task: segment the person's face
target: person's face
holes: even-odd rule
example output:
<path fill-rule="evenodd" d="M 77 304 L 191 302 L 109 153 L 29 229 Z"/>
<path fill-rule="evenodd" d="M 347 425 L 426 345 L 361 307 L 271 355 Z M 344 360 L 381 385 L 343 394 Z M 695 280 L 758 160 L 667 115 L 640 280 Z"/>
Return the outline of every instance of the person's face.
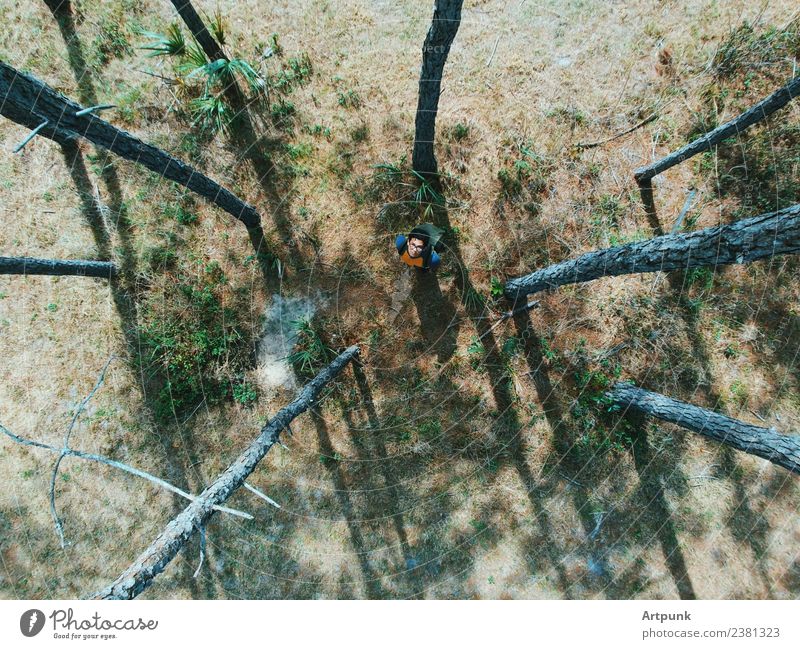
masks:
<path fill-rule="evenodd" d="M 408 253 L 411 258 L 415 258 L 419 257 L 422 252 L 424 245 L 423 241 L 417 238 L 410 238 L 408 242 Z"/>

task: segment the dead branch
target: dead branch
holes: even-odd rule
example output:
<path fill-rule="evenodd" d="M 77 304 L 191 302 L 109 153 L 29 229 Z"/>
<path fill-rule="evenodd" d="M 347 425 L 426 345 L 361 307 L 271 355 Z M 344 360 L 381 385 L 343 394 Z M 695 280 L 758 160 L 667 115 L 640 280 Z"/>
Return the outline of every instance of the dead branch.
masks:
<path fill-rule="evenodd" d="M 577 143 L 574 147 L 581 149 L 586 149 L 600 146 L 615 140 L 633 132 L 655 120 L 659 116 L 654 113 L 644 119 L 633 126 L 623 131 L 605 139 L 593 142 L 585 143 Z"/>
<path fill-rule="evenodd" d="M 215 505 L 223 503 L 243 484 L 259 463 L 277 442 L 280 434 L 292 420 L 310 408 L 326 385 L 338 375 L 359 352 L 358 346 L 354 345 L 342 352 L 333 362 L 302 389 L 294 401 L 279 411 L 272 420 L 263 427 L 259 435 L 227 469 L 193 502 L 180 514 L 168 523 L 165 528 L 147 549 L 109 586 L 89 596 L 94 599 L 132 599 L 146 589 L 178 553 L 195 531 L 206 524 L 213 514 Z"/>

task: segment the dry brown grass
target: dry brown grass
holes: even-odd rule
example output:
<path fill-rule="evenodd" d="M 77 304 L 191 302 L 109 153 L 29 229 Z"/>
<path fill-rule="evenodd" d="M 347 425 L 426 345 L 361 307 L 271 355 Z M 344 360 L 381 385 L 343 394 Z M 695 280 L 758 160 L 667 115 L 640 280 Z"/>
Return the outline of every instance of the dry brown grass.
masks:
<path fill-rule="evenodd" d="M 308 51 L 315 69 L 311 81 L 291 96 L 299 111 L 293 133 L 272 133 L 286 143 L 311 143 L 304 176 L 281 179 L 275 199 L 224 135 L 195 150 L 194 162 L 258 206 L 270 231 L 274 214 L 291 221 L 298 253 L 280 290 L 290 296 L 321 288 L 332 300 L 325 316 L 335 345 L 362 342 L 374 414 L 350 373 L 321 405 L 321 420 L 305 414 L 294 426 L 289 450 L 274 449 L 251 480 L 284 506 L 278 512 L 242 491 L 229 504 L 255 514 L 253 523 L 218 515 L 208 529 L 209 563 L 198 581 L 191 578 L 198 557 L 196 540 L 156 581 L 146 597 L 675 598 L 686 587 L 675 559 L 682 561 L 695 595 L 704 598 L 796 598 L 800 592 L 800 483 L 783 470 L 743 454 L 734 454 L 670 425 L 647 428 L 648 461 L 637 466 L 632 451 L 560 459 L 580 433 L 570 416 L 554 431 L 555 418 L 545 416 L 522 351 L 508 363 L 513 389 L 509 412 L 499 413 L 492 378 L 467 350 L 477 330 L 461 304 L 455 274 L 466 270 L 477 289 L 487 296 L 491 278 L 508 276 L 621 239 L 653 235 L 635 191 L 632 169 L 683 142 L 698 114 L 707 112 L 708 62 L 729 31 L 745 20 L 784 27 L 792 16 L 793 2 L 772 2 L 761 12 L 749 2 L 671 2 L 469 2 L 447 67 L 439 119 L 438 159 L 448 182 L 449 220 L 458 230 L 464 269 L 449 256 L 439 278 L 443 303 L 455 314 L 452 357 L 441 363 L 429 349 L 413 297 L 391 326 L 387 313 L 399 271 L 390 245 L 394 233 L 375 222 L 381 201 L 361 198 L 376 165 L 410 154 L 420 52 L 431 8 L 415 2 L 342 2 L 330 2 L 225 3 L 233 49 L 252 59 L 256 39 L 277 31 L 287 57 Z M 783 431 L 799 430 L 797 260 L 722 270 L 708 289 L 699 280 L 681 292 L 664 276 L 624 277 L 546 294 L 531 319 L 535 337 L 547 343 L 546 366 L 562 409 L 581 396 L 574 383 L 582 346 L 590 355 L 629 342 L 611 361 L 646 386 L 758 423 L 755 414 Z M 20 434 L 58 444 L 72 408 L 89 390 L 110 353 L 120 355 L 74 438 L 74 447 L 109 454 L 199 492 L 253 438 L 260 424 L 292 396 L 283 392 L 248 409 L 235 404 L 200 408 L 172 423 L 154 419 L 152 386 L 140 375 L 107 284 L 99 280 L 2 277 L 0 286 L 0 422 Z M 0 595 L 9 598 L 73 598 L 105 584 L 134 558 L 183 504 L 133 478 L 72 460 L 64 468 L 58 497 L 71 547 L 60 551 L 46 505 L 51 457 L 2 442 L 0 468 L 7 487 L 0 496 Z M 172 190 L 129 163 L 114 161 L 131 225 L 128 241 L 110 227 L 115 259 L 126 253 L 136 270 L 139 305 L 156 295 L 168 305 L 173 277 L 147 265 L 148 252 L 174 232 L 179 265 L 193 257 L 221 263 L 231 287 L 252 296 L 243 325 L 256 327 L 271 293 L 255 266 L 242 263 L 253 252 L 244 231 L 218 210 L 198 201 L 195 227 L 166 222 L 158 210 Z M 35 139 L 20 156 L 9 153 L 26 131 L 1 121 L 0 200 L 5 217 L 0 239 L 1 254 L 93 258 L 98 250 L 64 158 L 53 143 Z M 96 67 L 91 78 L 100 101 L 119 102 L 131 92 L 130 113 L 107 113 L 110 120 L 186 158 L 187 124 L 168 111 L 173 97 L 155 80 L 132 70 L 153 65 L 139 50 Z M 79 96 L 62 37 L 43 3 L 12 6 L 0 53 L 74 98 Z M 722 192 L 700 162 L 685 164 L 655 180 L 656 207 L 663 226 L 670 229 L 690 185 L 699 188 L 695 228 L 729 220 L 742 197 Z M 513 163 L 520 143 L 529 143 L 547 166 L 545 185 L 515 200 L 503 197 L 497 173 Z M 170 3 L 148 0 L 131 19 L 156 32 L 172 20 Z M 655 111 L 658 120 L 611 144 L 577 153 L 572 145 L 608 137 Z M 771 90 L 769 78 L 756 75 L 749 93 L 723 106 L 720 122 Z M 87 14 L 77 33 L 88 61 L 102 27 L 101 16 Z M 596 218 L 610 196 L 620 204 L 616 230 Z M 363 101 L 359 109 L 340 107 L 336 94 L 353 89 Z M 113 204 L 110 187 L 89 170 L 104 202 Z M 304 132 L 315 124 L 331 127 L 331 140 Z M 511 323 L 495 331 L 500 345 L 517 332 Z M 799 106 L 792 106 L 770 123 L 797 119 Z M 785 79 L 791 72 L 790 61 L 768 68 Z M 292 162 L 279 148 L 274 159 L 282 171 Z M 451 136 L 458 122 L 470 126 L 462 141 Z M 105 2 L 102 16 L 114 16 L 121 3 Z M 270 234 L 278 248 L 284 234 L 278 226 Z M 357 127 L 367 127 L 367 139 L 352 136 Z M 512 410 L 521 428 L 508 429 Z M 754 134 L 769 144 L 770 129 Z M 596 512 L 605 518 L 595 537 Z M 724 83 L 740 89 L 741 75 Z"/>

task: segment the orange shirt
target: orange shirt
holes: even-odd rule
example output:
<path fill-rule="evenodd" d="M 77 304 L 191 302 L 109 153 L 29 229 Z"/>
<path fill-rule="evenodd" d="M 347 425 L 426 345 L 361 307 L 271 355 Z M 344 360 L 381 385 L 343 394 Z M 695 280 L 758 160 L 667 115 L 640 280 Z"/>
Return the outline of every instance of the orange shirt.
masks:
<path fill-rule="evenodd" d="M 407 250 L 399 257 L 403 262 L 410 266 L 423 267 L 424 264 L 422 255 L 415 258 L 410 257 Z"/>

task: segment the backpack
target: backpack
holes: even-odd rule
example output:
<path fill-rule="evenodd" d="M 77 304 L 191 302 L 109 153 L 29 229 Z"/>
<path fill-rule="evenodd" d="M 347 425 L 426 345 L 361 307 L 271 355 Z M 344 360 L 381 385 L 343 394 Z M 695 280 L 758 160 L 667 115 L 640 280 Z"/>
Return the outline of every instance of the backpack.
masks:
<path fill-rule="evenodd" d="M 435 226 L 431 223 L 424 223 L 411 230 L 409 234 L 409 238 L 413 237 L 421 239 L 426 245 L 426 247 L 440 254 L 445 248 L 442 239 L 445 233 L 443 230 Z"/>

